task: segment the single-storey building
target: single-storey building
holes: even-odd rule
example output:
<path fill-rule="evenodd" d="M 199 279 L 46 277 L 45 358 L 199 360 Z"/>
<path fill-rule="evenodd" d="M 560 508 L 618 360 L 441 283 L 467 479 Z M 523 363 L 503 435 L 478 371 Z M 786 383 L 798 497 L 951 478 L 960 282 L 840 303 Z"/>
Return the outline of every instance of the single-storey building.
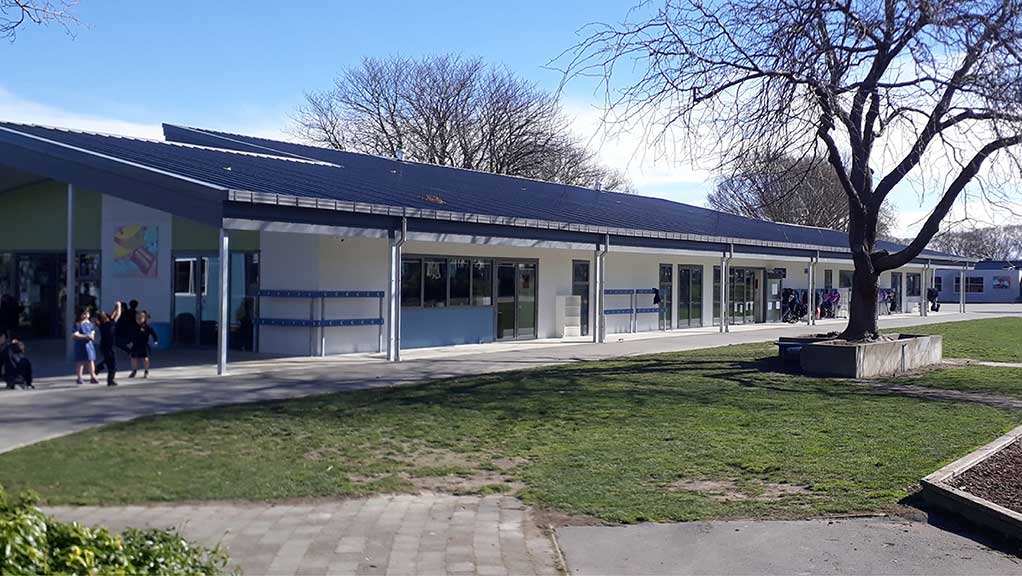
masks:
<path fill-rule="evenodd" d="M 782 321 L 784 294 L 830 293 L 838 315 L 846 308 L 853 266 L 844 232 L 760 221 L 662 199 L 497 175 L 166 124 L 163 141 L 0 122 L 0 293 L 10 295 L 19 305 L 18 329 L 25 337 L 64 337 L 72 320 L 66 294 L 74 293 L 73 306 L 111 307 L 116 300 L 138 299 L 151 314 L 162 341 L 182 345 L 219 345 L 222 365 L 227 347 L 293 355 L 383 351 L 396 361 L 401 349 L 539 338 L 588 337 L 598 342 L 614 333 L 688 328 Z M 957 256 L 927 250 L 907 266 L 880 278 L 893 313 L 926 313 L 920 304 L 933 269 L 964 265 Z"/>
<path fill-rule="evenodd" d="M 974 269 L 969 270 L 964 276 L 965 291 L 964 298 L 967 303 L 1011 303 L 1022 302 L 1022 261 L 986 261 L 977 262 Z M 958 302 L 962 297 L 961 288 L 963 280 L 962 270 L 939 269 L 934 276 L 934 288 L 938 290 L 940 301 Z"/>

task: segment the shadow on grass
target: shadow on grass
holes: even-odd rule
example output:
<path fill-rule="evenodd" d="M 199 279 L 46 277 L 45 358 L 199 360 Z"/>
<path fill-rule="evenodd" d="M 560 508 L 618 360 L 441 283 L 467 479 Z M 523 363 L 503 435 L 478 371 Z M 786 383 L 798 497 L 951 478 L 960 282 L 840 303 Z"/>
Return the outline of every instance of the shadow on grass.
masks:
<path fill-rule="evenodd" d="M 960 516 L 955 515 L 933 506 L 924 500 L 918 492 L 899 501 L 900 504 L 911 509 L 916 512 L 911 519 L 918 521 L 923 521 L 932 526 L 941 530 L 952 533 L 1012 557 L 1022 558 L 1022 541 L 1009 538 L 1000 533 L 974 523 Z"/>

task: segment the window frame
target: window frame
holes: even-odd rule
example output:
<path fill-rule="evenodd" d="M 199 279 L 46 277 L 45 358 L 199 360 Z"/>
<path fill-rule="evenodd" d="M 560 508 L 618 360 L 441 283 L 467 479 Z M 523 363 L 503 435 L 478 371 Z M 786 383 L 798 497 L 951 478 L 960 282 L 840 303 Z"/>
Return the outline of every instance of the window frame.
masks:
<path fill-rule="evenodd" d="M 174 258 L 174 296 L 192 296 L 196 295 L 195 285 L 196 287 L 196 257 Z M 177 290 L 178 265 L 188 263 L 189 272 L 188 277 L 188 286 L 187 291 L 182 292 Z"/>
<path fill-rule="evenodd" d="M 497 260 L 513 260 L 517 261 L 522 259 L 505 259 L 460 255 L 409 254 L 401 256 L 402 270 L 405 262 L 416 262 L 420 265 L 419 294 L 418 304 L 412 305 L 400 304 L 401 308 L 422 309 L 468 308 L 472 307 L 483 308 L 492 308 L 497 304 L 494 296 L 495 268 Z M 426 260 L 438 261 L 443 260 L 446 271 L 444 287 L 445 295 L 443 305 L 435 306 L 425 306 Z M 452 265 L 453 261 L 464 261 L 468 263 L 468 303 L 451 304 Z M 487 264 L 489 268 L 488 295 L 490 304 L 476 304 L 476 297 L 484 297 L 476 294 L 476 280 L 475 275 L 476 265 L 481 262 Z M 399 286 L 403 282 L 403 274 Z M 537 260 L 528 260 L 538 262 Z"/>

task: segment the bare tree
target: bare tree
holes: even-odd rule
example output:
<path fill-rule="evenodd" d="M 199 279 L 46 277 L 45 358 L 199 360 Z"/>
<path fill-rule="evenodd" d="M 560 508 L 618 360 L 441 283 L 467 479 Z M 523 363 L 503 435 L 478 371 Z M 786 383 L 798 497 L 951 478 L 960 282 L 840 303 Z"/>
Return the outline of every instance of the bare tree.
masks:
<path fill-rule="evenodd" d="M 1011 260 L 1022 259 L 1022 226 L 1002 226 L 1000 227 L 981 227 L 973 229 L 943 231 L 937 234 L 930 243 L 930 248 L 942 251 L 980 259 L 999 260 Z"/>
<path fill-rule="evenodd" d="M 708 204 L 716 210 L 764 220 L 846 231 L 849 223 L 846 194 L 832 166 L 824 160 L 815 161 L 765 151 L 753 153 L 739 160 L 732 172 L 718 179 L 715 189 L 708 196 Z M 894 214 L 885 206 L 881 209 L 877 227 L 878 237 L 885 238 L 891 234 L 895 221 Z"/>
<path fill-rule="evenodd" d="M 556 97 L 504 69 L 485 66 L 481 60 L 445 55 L 416 59 L 396 57 L 385 59 L 365 58 L 360 65 L 343 70 L 330 90 L 309 93 L 294 117 L 294 133 L 305 140 L 338 149 L 393 156 L 401 150 L 406 159 L 589 187 L 600 181 L 606 189 L 628 190 L 628 182 L 621 174 L 600 164 L 595 155 L 571 132 L 570 121 L 561 110 Z"/>
<path fill-rule="evenodd" d="M 77 0 L 0 0 L 0 37 L 14 42 L 18 28 L 29 22 L 40 25 L 55 22 L 60 24 L 70 33 L 72 25 L 77 24 L 77 19 L 72 12 L 72 8 L 77 4 Z"/>
<path fill-rule="evenodd" d="M 606 87 L 608 118 L 624 129 L 645 126 L 656 143 L 682 141 L 694 155 L 714 158 L 725 168 L 755 150 L 777 150 L 797 158 L 824 157 L 834 168 L 847 199 L 849 243 L 855 266 L 849 323 L 842 336 L 852 340 L 878 337 L 876 313 L 879 274 L 910 262 L 925 248 L 956 201 L 972 191 L 1000 201 L 1015 188 L 1003 185 L 1018 172 L 1016 149 L 1022 138 L 1022 50 L 1019 0 L 742 0 L 663 0 L 641 3 L 618 26 L 600 25 L 566 55 L 568 78 L 595 74 Z M 916 180 L 925 192 L 936 194 L 937 201 L 916 237 L 904 248 L 892 254 L 877 248 L 881 207 L 892 190 Z"/>

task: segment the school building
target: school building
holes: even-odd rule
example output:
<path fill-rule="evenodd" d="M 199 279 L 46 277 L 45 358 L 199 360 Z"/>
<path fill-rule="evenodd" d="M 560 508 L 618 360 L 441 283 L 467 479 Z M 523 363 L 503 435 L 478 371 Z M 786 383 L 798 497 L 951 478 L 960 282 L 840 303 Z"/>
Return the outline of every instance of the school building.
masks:
<path fill-rule="evenodd" d="M 541 338 L 605 338 L 616 333 L 756 323 L 781 322 L 784 289 L 806 292 L 837 291 L 839 312 L 847 305 L 853 267 L 844 232 L 760 221 L 657 198 L 543 182 L 166 124 L 163 141 L 0 122 L 0 291 L 18 303 L 18 335 L 31 338 L 65 338 L 72 319 L 66 296 L 72 292 L 74 306 L 92 305 L 108 310 L 116 300 L 138 299 L 151 314 L 162 341 L 177 346 L 219 346 L 221 368 L 228 348 L 292 355 L 380 352 L 397 361 L 401 349 Z M 961 269 L 968 262 L 950 254 L 926 252 L 904 268 L 883 274 L 881 285 L 890 291 L 893 313 L 926 313 L 920 303 L 937 267 Z"/>

